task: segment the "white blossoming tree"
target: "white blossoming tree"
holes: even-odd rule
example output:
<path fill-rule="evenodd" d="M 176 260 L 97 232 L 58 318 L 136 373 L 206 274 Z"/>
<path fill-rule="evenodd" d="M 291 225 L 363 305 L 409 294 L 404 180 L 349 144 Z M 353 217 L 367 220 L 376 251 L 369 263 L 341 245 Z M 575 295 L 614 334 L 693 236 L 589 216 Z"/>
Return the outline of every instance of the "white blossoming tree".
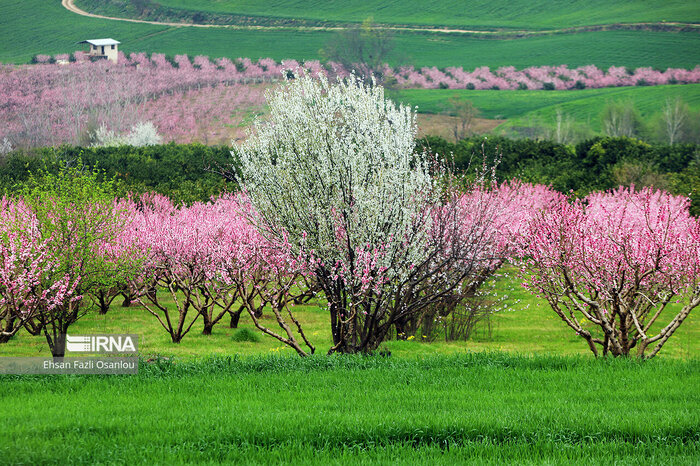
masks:
<path fill-rule="evenodd" d="M 152 122 L 146 122 L 139 122 L 133 126 L 129 132 L 124 134 L 117 133 L 109 129 L 104 125 L 100 126 L 93 135 L 94 140 L 93 147 L 110 147 L 128 145 L 138 147 L 161 144 L 164 139 L 158 134 L 157 129 Z"/>
<path fill-rule="evenodd" d="M 255 130 L 246 142 L 232 152 L 238 159 L 243 183 L 258 213 L 257 220 L 263 232 L 273 240 L 290 244 L 295 253 L 306 257 L 327 300 L 334 346 L 328 352 L 368 352 L 377 349 L 396 323 L 448 294 L 472 273 L 479 239 L 454 234 L 456 202 L 443 202 L 453 199 L 436 180 L 442 173 L 439 165 L 432 162 L 426 154 L 414 155 L 415 115 L 409 107 L 397 106 L 385 98 L 382 87 L 364 85 L 354 77 L 335 83 L 322 79 L 302 77 L 267 95 L 271 114 L 268 122 L 256 122 Z"/>

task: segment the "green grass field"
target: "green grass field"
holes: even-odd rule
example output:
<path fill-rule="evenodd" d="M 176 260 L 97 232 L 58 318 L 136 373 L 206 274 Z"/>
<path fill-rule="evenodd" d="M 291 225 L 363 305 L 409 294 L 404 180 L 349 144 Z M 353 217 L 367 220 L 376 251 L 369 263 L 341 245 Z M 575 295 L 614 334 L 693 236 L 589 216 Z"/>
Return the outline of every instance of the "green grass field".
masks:
<path fill-rule="evenodd" d="M 460 341 L 424 343 L 416 340 L 406 341 L 388 341 L 385 345 L 395 357 L 406 358 L 494 351 L 521 354 L 546 355 L 581 355 L 593 358 L 584 340 L 579 337 L 556 316 L 545 300 L 536 298 L 520 286 L 512 271 L 505 271 L 510 276 L 488 284 L 489 289 L 498 296 L 507 296 L 507 310 L 495 314 L 491 319 L 490 333 L 486 324 L 478 327 L 474 336 L 469 341 Z M 92 333 L 127 333 L 140 335 L 139 352 L 144 357 L 166 356 L 186 360 L 211 355 L 222 356 L 297 355 L 291 348 L 259 332 L 245 314 L 241 318 L 240 329 L 230 329 L 227 317 L 215 326 L 212 335 L 203 335 L 201 318 L 196 322 L 191 332 L 185 336 L 180 344 L 172 344 L 170 337 L 153 316 L 140 307 L 121 308 L 117 299 L 106 315 L 91 312 L 71 328 L 69 333 L 81 334 Z M 330 321 L 323 302 L 313 301 L 307 305 L 295 306 L 294 310 L 308 337 L 317 348 L 317 353 L 324 354 L 331 346 Z M 700 358 L 700 315 L 691 314 L 662 350 L 659 357 L 663 359 L 679 359 Z M 51 356 L 44 336 L 33 337 L 25 332 L 0 347 L 0 356 Z M 266 312 L 261 321 L 268 327 L 279 330 L 271 312 Z M 159 300 L 172 306 L 172 302 L 165 293 L 160 293 Z M 259 338 L 249 342 L 247 329 Z"/>
<path fill-rule="evenodd" d="M 31 0 L 6 0 L 0 3 L 0 16 L 3 26 L 0 30 L 0 62 L 28 62 L 34 54 L 68 53 L 81 48 L 76 42 L 93 37 L 114 37 L 122 42 L 121 50 L 128 52 L 160 52 L 172 55 L 182 53 L 215 57 L 271 57 L 277 59 L 292 58 L 300 60 L 321 58 L 319 51 L 332 36 L 331 32 L 319 31 L 315 32 L 292 30 L 253 31 L 213 28 L 169 27 L 104 20 L 78 16 L 62 8 L 59 1 Z M 551 35 L 509 40 L 481 39 L 467 36 L 420 33 L 398 33 L 395 37 L 396 52 L 391 64 L 412 63 L 417 66 L 462 66 L 469 69 L 485 65 L 494 67 L 512 65 L 520 68 L 533 65 L 551 65 L 566 64 L 570 66 L 593 64 L 602 67 L 614 65 L 633 67 L 647 66 L 690 68 L 700 63 L 700 34 L 695 32 L 600 31 L 573 34 Z"/>
<path fill-rule="evenodd" d="M 418 107 L 418 112 L 434 114 L 451 112 L 449 98 L 456 96 L 460 99 L 471 101 L 474 106 L 480 110 L 480 117 L 494 119 L 508 119 L 499 129 L 526 124 L 531 120 L 537 120 L 547 123 L 553 122 L 558 108 L 578 123 L 587 125 L 594 131 L 601 131 L 600 115 L 606 104 L 612 101 L 632 101 L 643 119 L 648 120 L 659 114 L 667 99 L 679 97 L 686 102 L 692 111 L 700 111 L 700 83 L 689 85 L 669 85 L 649 87 L 630 87 L 591 89 L 564 91 L 513 91 L 467 90 L 414 89 L 394 91 L 387 91 L 387 95 L 396 101 Z"/>
<path fill-rule="evenodd" d="M 0 376 L 0 397 L 4 407 L 0 462 L 11 464 L 121 464 L 144 463 L 167 464 L 228 462 L 242 464 L 500 464 L 696 464 L 700 458 L 700 361 L 671 361 L 597 360 L 579 357 L 528 357 L 491 353 L 407 360 L 377 357 L 262 357 L 238 359 L 207 359 L 181 364 L 143 362 L 138 376 Z"/>
<path fill-rule="evenodd" d="M 646 1 L 632 0 L 613 2 L 602 0 L 564 0 L 556 2 L 541 0 L 530 1 L 522 0 L 477 0 L 466 3 L 461 0 L 444 0 L 429 4 L 416 0 L 400 2 L 388 2 L 380 0 L 168 0 L 158 0 L 159 5 L 183 10 L 266 17 L 295 18 L 323 21 L 360 22 L 371 16 L 378 23 L 417 25 L 442 25 L 484 29 L 516 28 L 521 29 L 552 29 L 575 26 L 621 23 L 661 21 L 700 22 L 700 7 L 696 3 L 680 0 L 650 0 Z M 105 1 L 91 0 L 80 0 L 75 3 L 87 11 L 97 11 L 105 5 Z M 120 12 L 116 5 L 111 12 Z"/>

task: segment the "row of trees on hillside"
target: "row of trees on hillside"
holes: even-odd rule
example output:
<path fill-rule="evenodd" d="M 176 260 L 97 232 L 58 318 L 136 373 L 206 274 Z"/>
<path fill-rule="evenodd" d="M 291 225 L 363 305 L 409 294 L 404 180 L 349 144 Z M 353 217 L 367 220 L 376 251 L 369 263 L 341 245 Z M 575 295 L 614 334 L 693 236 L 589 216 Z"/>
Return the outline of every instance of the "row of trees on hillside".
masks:
<path fill-rule="evenodd" d="M 345 31 L 340 40 L 325 47 L 329 62 L 283 60 L 279 62 L 267 57 L 254 61 L 247 58 L 210 60 L 207 56 L 188 57 L 184 55 L 169 57 L 154 52 L 150 57 L 143 53 L 120 54 L 118 64 L 100 60 L 92 63 L 84 52 L 73 53 L 74 62 L 66 65 L 50 64 L 52 60 L 67 64 L 69 57 L 36 56 L 37 65 L 25 66 L 0 65 L 0 150 L 62 144 L 103 145 L 119 139 L 99 137 L 109 132 L 126 137 L 136 125 L 150 122 L 165 141 L 187 142 L 197 140 L 207 143 L 228 141 L 245 119 L 262 111 L 264 83 L 280 82 L 284 76 L 307 74 L 312 76 L 345 77 L 354 72 L 370 83 L 373 79 L 386 86 L 403 87 L 466 89 L 570 89 L 613 86 L 700 82 L 700 70 L 669 69 L 663 72 L 642 68 L 631 72 L 622 67 L 611 67 L 605 72 L 593 66 L 569 69 L 565 66 L 533 67 L 518 71 L 513 66 L 491 71 L 487 66 L 469 72 L 459 68 L 436 69 L 390 68 L 384 61 L 390 48 L 382 31 L 375 31 L 369 26 Z"/>
<path fill-rule="evenodd" d="M 599 116 L 603 135 L 614 137 L 627 137 L 672 145 L 680 143 L 700 143 L 700 113 L 692 111 L 684 100 L 678 97 L 666 99 L 657 112 L 645 120 L 636 109 L 633 101 L 608 101 Z M 520 125 L 513 125 L 506 130 L 511 136 L 535 139 L 549 139 L 560 144 L 573 144 L 592 137 L 595 133 L 588 123 L 577 121 L 562 108 L 557 108 L 553 116 L 548 119 L 541 117 L 531 117 Z M 448 104 L 447 112 L 455 118 L 451 128 L 452 135 L 456 141 L 475 135 L 476 121 L 480 114 L 479 110 L 471 101 L 454 96 L 447 100 Z"/>
<path fill-rule="evenodd" d="M 512 66 L 505 66 L 492 70 L 487 65 L 470 71 L 456 66 L 439 69 L 435 67 L 424 67 L 417 69 L 411 65 L 392 67 L 389 62 L 407 62 L 405 58 L 396 56 L 389 31 L 377 28 L 365 21 L 362 25 L 342 31 L 320 51 L 327 61 L 309 60 L 302 63 L 292 59 L 277 61 L 270 58 L 262 58 L 256 61 L 246 58 L 231 60 L 227 58 L 212 59 L 202 55 L 191 58 L 186 55 L 167 56 L 156 52 L 149 57 L 144 53 L 132 53 L 128 56 L 120 52 L 118 61 L 122 65 L 153 68 L 182 74 L 184 82 L 196 77 L 197 81 L 244 83 L 279 81 L 282 76 L 308 73 L 314 76 L 343 77 L 353 73 L 369 83 L 373 80 L 388 87 L 438 89 L 517 90 L 576 90 L 609 87 L 696 83 L 700 81 L 700 66 L 690 70 L 669 67 L 664 71 L 646 67 L 632 69 L 621 66 L 613 66 L 603 69 L 590 65 L 570 69 L 567 65 L 551 66 L 534 66 L 519 70 Z M 69 63 L 87 63 L 91 59 L 85 52 L 77 51 L 72 54 L 61 54 L 54 56 L 38 55 L 31 61 L 38 64 Z"/>

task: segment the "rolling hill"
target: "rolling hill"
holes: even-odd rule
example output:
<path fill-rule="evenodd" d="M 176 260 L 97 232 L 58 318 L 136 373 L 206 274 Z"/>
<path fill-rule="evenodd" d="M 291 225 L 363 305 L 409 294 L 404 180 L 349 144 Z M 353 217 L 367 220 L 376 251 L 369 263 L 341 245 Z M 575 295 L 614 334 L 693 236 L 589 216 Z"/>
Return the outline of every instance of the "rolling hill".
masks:
<path fill-rule="evenodd" d="M 211 57 L 292 58 L 300 60 L 321 58 L 320 50 L 336 32 L 329 30 L 311 30 L 302 28 L 252 29 L 183 27 L 124 22 L 80 16 L 65 9 L 58 0 L 5 0 L 0 5 L 2 24 L 0 31 L 0 63 L 27 63 L 34 54 L 70 53 L 77 48 L 76 41 L 94 37 L 112 37 L 121 41 L 124 52 L 159 52 L 170 54 L 207 55 Z M 482 38 L 472 35 L 414 31 L 395 32 L 395 54 L 390 61 L 393 65 L 409 63 L 418 66 L 462 66 L 466 68 L 485 66 L 578 65 L 594 64 L 600 67 L 613 66 L 692 67 L 700 63 L 700 34 L 696 31 L 605 30 L 580 32 L 573 34 L 549 34 L 513 39 Z M 693 6 L 653 1 L 658 8 L 649 8 L 646 13 L 633 13 L 608 6 L 592 17 L 601 17 L 600 21 L 649 19 L 651 13 L 684 16 L 688 20 L 700 17 Z M 449 2 L 437 2 L 442 5 L 430 19 L 424 13 L 397 17 L 397 21 L 420 21 L 424 24 L 435 25 L 446 21 Z M 341 2 L 330 2 L 315 14 L 330 18 L 353 20 L 365 18 L 364 12 L 347 16 Z M 276 15 L 293 14 L 301 8 L 301 3 L 290 0 L 281 0 L 274 3 L 263 3 L 275 9 Z M 530 22 L 534 25 L 546 26 L 548 21 L 537 22 L 535 11 L 520 14 L 512 23 L 520 25 Z M 251 0 L 235 11 L 248 14 L 264 11 Z M 474 7 L 474 21 L 490 22 L 487 5 L 483 3 L 482 14 Z M 187 2 L 190 8 L 216 4 L 221 8 L 233 2 L 200 2 Z M 390 17 L 399 10 L 399 2 L 388 2 L 384 13 Z M 500 16 L 495 8 L 490 14 L 492 18 Z M 402 4 L 407 12 L 416 9 Z M 576 24 L 573 20 L 561 24 Z"/>
<path fill-rule="evenodd" d="M 691 23 L 700 21 L 700 4 L 679 0 L 627 0 L 611 2 L 604 0 L 475 0 L 467 2 L 463 0 L 443 0 L 427 4 L 419 0 L 390 1 L 382 0 L 160 0 L 156 2 L 141 1 L 145 11 L 153 11 L 155 6 L 172 9 L 174 13 L 195 12 L 225 15 L 255 17 L 268 20 L 271 25 L 278 19 L 293 19 L 329 23 L 360 22 L 370 17 L 376 22 L 393 25 L 434 26 L 448 26 L 481 30 L 524 29 L 528 30 L 555 29 L 616 23 L 655 22 L 661 21 Z M 138 14 L 132 2 L 121 0 L 76 0 L 76 5 L 88 11 L 97 12 Z"/>

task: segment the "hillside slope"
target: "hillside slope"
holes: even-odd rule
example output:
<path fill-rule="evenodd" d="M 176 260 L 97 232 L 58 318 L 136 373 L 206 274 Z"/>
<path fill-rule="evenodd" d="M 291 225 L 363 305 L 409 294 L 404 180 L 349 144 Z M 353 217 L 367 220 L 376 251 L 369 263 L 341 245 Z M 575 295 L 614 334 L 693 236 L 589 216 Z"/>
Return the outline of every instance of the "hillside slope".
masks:
<path fill-rule="evenodd" d="M 70 12 L 61 6 L 60 0 L 4 0 L 0 5 L 2 24 L 0 31 L 0 62 L 27 63 L 34 54 L 69 53 L 80 48 L 76 43 L 87 38 L 112 37 L 121 41 L 123 52 L 160 52 L 172 55 L 181 53 L 214 57 L 270 57 L 276 59 L 292 58 L 300 60 L 321 58 L 319 51 L 335 33 L 331 31 L 285 30 L 238 30 L 227 28 L 197 28 L 159 26 L 83 17 Z M 391 64 L 411 63 L 417 66 L 462 66 L 466 68 L 481 66 L 525 66 L 566 64 L 573 66 L 592 64 L 602 67 L 614 65 L 633 67 L 647 66 L 692 68 L 700 62 L 700 34 L 696 32 L 657 32 L 643 31 L 596 31 L 573 34 L 549 35 L 512 40 L 489 40 L 455 34 L 397 33 L 395 37 L 395 52 Z"/>
<path fill-rule="evenodd" d="M 607 0 L 495 0 L 442 0 L 429 3 L 417 0 L 392 1 L 382 0 L 171 0 L 143 1 L 140 13 L 153 10 L 158 6 L 184 11 L 269 18 L 272 24 L 275 18 L 281 18 L 330 22 L 360 22 L 371 16 L 378 23 L 430 26 L 448 26 L 481 29 L 556 29 L 570 27 L 619 23 L 654 22 L 660 21 L 694 23 L 700 22 L 700 4 L 681 0 L 626 0 L 611 2 Z M 137 15 L 139 9 L 122 0 L 76 0 L 77 5 L 89 11 L 121 11 Z"/>

